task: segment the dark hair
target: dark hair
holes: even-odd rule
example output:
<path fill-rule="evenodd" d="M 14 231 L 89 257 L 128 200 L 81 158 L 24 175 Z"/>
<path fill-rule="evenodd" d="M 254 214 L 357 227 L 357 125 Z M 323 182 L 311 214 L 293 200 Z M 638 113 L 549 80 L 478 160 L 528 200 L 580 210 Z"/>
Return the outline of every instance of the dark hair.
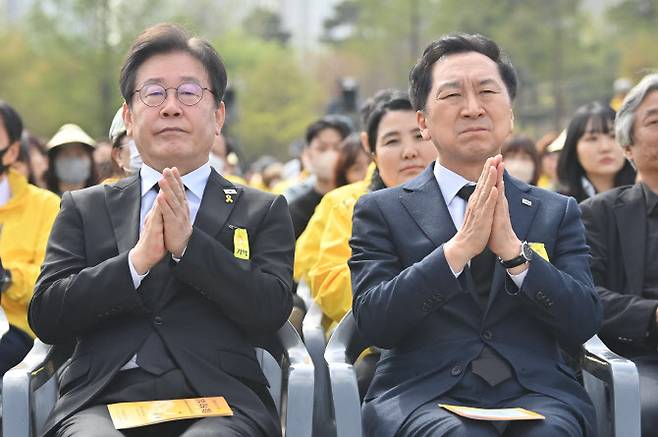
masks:
<path fill-rule="evenodd" d="M 314 138 L 322 131 L 329 128 L 338 131 L 342 139 L 345 138 L 355 130 L 350 119 L 341 115 L 332 114 L 324 116 L 309 125 L 306 131 L 305 138 L 305 147 L 308 147 Z"/>
<path fill-rule="evenodd" d="M 131 97 L 134 92 L 137 71 L 144 62 L 155 55 L 177 52 L 185 52 L 199 60 L 206 70 L 217 105 L 222 101 L 227 83 L 227 76 L 225 67 L 220 57 L 214 48 L 205 40 L 195 37 L 191 37 L 182 27 L 172 24 L 164 23 L 148 28 L 138 36 L 131 46 L 120 72 L 120 90 L 125 101 L 131 106 Z"/>
<path fill-rule="evenodd" d="M 57 176 L 55 170 L 55 162 L 58 155 L 67 145 L 62 145 L 62 146 L 51 148 L 48 153 L 48 168 L 44 175 L 44 181 L 48 190 L 60 196 L 63 194 L 60 190 L 59 185 L 60 181 Z M 85 187 L 89 187 L 98 184 L 98 173 L 95 164 L 94 166 L 93 151 L 94 149 L 83 143 L 84 149 L 91 160 L 91 168 L 89 177 L 85 182 Z M 72 144 L 82 144 L 82 143 L 69 143 Z"/>
<path fill-rule="evenodd" d="M 563 186 L 567 194 L 575 197 L 578 202 L 585 200 L 588 196 L 582 185 L 582 178 L 586 173 L 578 158 L 577 151 L 577 144 L 586 132 L 589 121 L 592 121 L 592 128 L 590 132 L 599 132 L 605 134 L 613 133 L 615 116 L 615 112 L 608 106 L 595 101 L 578 108 L 567 129 L 564 145 L 559 157 L 557 168 L 558 179 Z M 629 161 L 625 160 L 624 165 L 614 178 L 614 187 L 635 183 L 635 173 Z"/>
<path fill-rule="evenodd" d="M 503 157 L 519 154 L 524 154 L 530 157 L 534 166 L 533 174 L 530 183 L 532 185 L 536 185 L 540 175 L 541 166 L 540 157 L 534 142 L 528 137 L 519 136 L 517 137 L 512 137 L 503 143 L 501 150 Z"/>
<path fill-rule="evenodd" d="M 46 148 L 43 142 L 37 137 L 30 133 L 28 130 L 24 129 L 20 139 L 20 149 L 17 161 L 25 163 L 28 169 L 28 182 L 36 186 L 36 179 L 34 174 L 30 152 L 33 149 L 45 157 L 47 156 Z"/>
<path fill-rule="evenodd" d="M 511 100 L 515 99 L 518 82 L 516 72 L 509 58 L 498 46 L 494 41 L 479 34 L 472 34 L 458 33 L 444 36 L 428 45 L 410 72 L 409 79 L 410 84 L 409 93 L 415 110 L 424 110 L 427 99 L 432 87 L 432 79 L 433 65 L 440 59 L 446 56 L 460 53 L 475 52 L 485 55 L 496 63 L 501 77 L 506 87 Z"/>
<path fill-rule="evenodd" d="M 121 147 L 124 139 L 125 138 L 127 137 L 127 133 L 125 130 L 117 135 L 112 143 L 112 148 L 117 148 Z"/>
<path fill-rule="evenodd" d="M 360 154 L 366 154 L 366 153 L 361 144 L 359 133 L 353 133 L 343 140 L 340 147 L 337 160 L 335 166 L 335 180 L 336 188 L 350 183 L 347 179 L 347 172 L 356 162 Z"/>
<path fill-rule="evenodd" d="M 376 143 L 379 125 L 384 115 L 390 111 L 413 111 L 412 104 L 407 93 L 399 90 L 385 90 L 383 94 L 374 96 L 377 100 L 371 109 L 369 116 L 365 124 L 366 130 L 368 137 L 368 145 L 371 153 L 376 155 Z"/>
<path fill-rule="evenodd" d="M 0 118 L 7 132 L 10 145 L 20 140 L 23 129 L 23 123 L 20 116 L 13 107 L 3 100 L 0 100 Z M 1 147 L 6 145 L 0 145 Z"/>

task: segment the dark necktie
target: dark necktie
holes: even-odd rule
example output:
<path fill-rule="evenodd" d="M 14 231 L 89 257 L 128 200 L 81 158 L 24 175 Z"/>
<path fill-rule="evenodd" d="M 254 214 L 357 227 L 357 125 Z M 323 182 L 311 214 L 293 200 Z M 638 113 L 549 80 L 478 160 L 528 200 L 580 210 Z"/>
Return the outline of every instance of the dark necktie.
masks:
<path fill-rule="evenodd" d="M 479 376 L 486 381 L 489 385 L 494 386 L 506 380 L 512 376 L 512 372 L 509 364 L 492 349 L 489 346 L 485 346 L 481 353 L 471 364 L 471 369 L 473 373 Z M 487 306 L 488 300 L 495 263 L 495 256 L 486 246 L 483 252 L 472 258 L 469 269 L 473 280 L 475 295 L 483 309 Z M 475 190 L 475 185 L 465 185 L 458 191 L 457 196 L 468 202 L 468 200 Z"/>

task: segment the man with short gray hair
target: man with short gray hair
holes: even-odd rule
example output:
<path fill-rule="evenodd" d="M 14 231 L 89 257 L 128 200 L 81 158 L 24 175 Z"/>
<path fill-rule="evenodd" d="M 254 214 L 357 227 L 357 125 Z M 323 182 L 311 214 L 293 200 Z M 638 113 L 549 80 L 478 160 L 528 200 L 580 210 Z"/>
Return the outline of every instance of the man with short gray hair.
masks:
<path fill-rule="evenodd" d="M 582 216 L 588 235 L 588 240 L 592 253 L 592 274 L 604 308 L 604 320 L 600 335 L 612 350 L 634 361 L 639 370 L 642 411 L 642 428 L 644 436 L 657 435 L 658 425 L 658 300 L 658 170 L 658 73 L 645 76 L 627 95 L 616 117 L 616 139 L 637 171 L 640 182 L 630 186 L 619 187 L 591 198 L 581 204 Z"/>

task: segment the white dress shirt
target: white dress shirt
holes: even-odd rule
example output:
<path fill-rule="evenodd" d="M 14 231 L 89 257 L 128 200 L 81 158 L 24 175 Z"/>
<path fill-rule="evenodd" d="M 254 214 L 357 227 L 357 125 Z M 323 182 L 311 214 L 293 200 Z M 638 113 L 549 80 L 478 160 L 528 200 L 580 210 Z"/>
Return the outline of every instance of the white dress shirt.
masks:
<path fill-rule="evenodd" d="M 466 179 L 460 175 L 442 166 L 436 161 L 434 168 L 434 174 L 455 227 L 459 231 L 462 227 L 467 205 L 466 201 L 457 195 L 458 191 L 465 185 L 476 185 L 475 183 Z M 518 288 L 520 288 L 527 273 L 527 269 L 516 275 L 511 274 L 506 270 L 508 274 Z M 463 271 L 456 272 L 450 267 L 453 274 L 458 277 Z"/>

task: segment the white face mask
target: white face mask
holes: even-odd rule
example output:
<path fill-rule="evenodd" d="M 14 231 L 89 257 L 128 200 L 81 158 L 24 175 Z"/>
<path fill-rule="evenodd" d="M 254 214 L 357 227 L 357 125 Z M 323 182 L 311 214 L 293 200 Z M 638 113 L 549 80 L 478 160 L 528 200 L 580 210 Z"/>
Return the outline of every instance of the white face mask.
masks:
<path fill-rule="evenodd" d="M 209 155 L 209 163 L 211 167 L 215 169 L 218 173 L 222 173 L 225 165 L 225 161 L 219 156 L 211 152 Z"/>
<path fill-rule="evenodd" d="M 91 160 L 87 157 L 76 157 L 66 158 L 62 157 L 55 160 L 55 174 L 60 181 L 70 184 L 80 184 L 86 181 L 90 177 L 91 171 Z"/>
<path fill-rule="evenodd" d="M 135 142 L 131 139 L 128 143 L 130 154 L 130 160 L 127 168 L 124 168 L 124 171 L 128 174 L 134 174 L 138 173 L 141 168 L 142 164 L 143 163 Z"/>
<path fill-rule="evenodd" d="M 534 167 L 532 163 L 526 160 L 510 159 L 504 160 L 505 167 L 510 174 L 514 177 L 521 180 L 526 183 L 530 183 L 532 181 L 534 174 Z"/>

